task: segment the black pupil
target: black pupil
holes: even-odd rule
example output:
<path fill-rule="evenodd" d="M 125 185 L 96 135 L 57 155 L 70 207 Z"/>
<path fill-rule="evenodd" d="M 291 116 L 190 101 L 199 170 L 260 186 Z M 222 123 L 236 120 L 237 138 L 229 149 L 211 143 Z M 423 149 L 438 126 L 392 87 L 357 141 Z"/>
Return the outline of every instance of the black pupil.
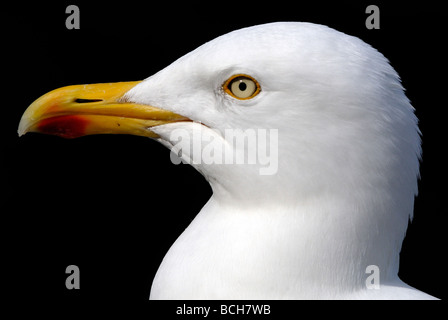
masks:
<path fill-rule="evenodd" d="M 240 82 L 238 88 L 239 86 L 239 90 L 241 91 L 245 91 L 247 88 L 247 87 L 246 83 L 242 82 Z"/>

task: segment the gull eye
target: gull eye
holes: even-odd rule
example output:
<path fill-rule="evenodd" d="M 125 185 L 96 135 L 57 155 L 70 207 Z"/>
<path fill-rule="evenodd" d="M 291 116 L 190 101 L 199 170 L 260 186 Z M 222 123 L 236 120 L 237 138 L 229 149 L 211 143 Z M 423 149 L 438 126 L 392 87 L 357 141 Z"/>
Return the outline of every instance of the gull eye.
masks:
<path fill-rule="evenodd" d="M 242 100 L 250 99 L 254 97 L 259 93 L 261 89 L 259 83 L 253 78 L 247 75 L 234 75 L 227 80 L 223 85 L 223 88 L 225 92 L 235 98 Z"/>

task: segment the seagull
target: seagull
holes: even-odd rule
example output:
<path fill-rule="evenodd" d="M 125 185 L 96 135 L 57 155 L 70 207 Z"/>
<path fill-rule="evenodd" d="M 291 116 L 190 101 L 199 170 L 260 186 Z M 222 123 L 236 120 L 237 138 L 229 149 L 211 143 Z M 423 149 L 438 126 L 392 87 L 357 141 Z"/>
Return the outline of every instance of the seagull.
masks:
<path fill-rule="evenodd" d="M 150 299 L 436 299 L 402 282 L 398 277 L 399 255 L 408 224 L 413 215 L 414 198 L 417 194 L 421 142 L 417 119 L 396 72 L 383 55 L 360 39 L 321 25 L 297 22 L 278 22 L 244 28 L 221 36 L 204 44 L 143 81 L 67 86 L 47 93 L 31 104 L 21 118 L 17 133 L 37 132 L 71 138 L 94 134 L 132 134 L 156 139 L 198 170 L 211 185 L 213 195 L 168 251 L 157 272 L 151 288 Z M 221 151 L 231 152 L 230 160 L 240 157 L 240 161 L 199 161 L 195 154 L 203 155 L 213 141 L 214 157 Z M 228 132 L 248 133 L 254 132 L 256 144 L 250 142 L 247 134 L 239 145 Z M 179 144 L 180 134 L 184 143 L 199 148 L 199 153 Z M 248 161 L 248 153 L 257 148 L 253 161 Z"/>

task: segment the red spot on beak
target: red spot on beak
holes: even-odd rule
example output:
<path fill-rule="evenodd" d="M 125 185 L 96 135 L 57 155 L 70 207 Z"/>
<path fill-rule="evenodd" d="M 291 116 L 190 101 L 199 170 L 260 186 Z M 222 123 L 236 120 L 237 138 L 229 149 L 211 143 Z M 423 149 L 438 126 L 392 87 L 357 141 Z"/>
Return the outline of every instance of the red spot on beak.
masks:
<path fill-rule="evenodd" d="M 46 134 L 56 135 L 65 138 L 76 138 L 85 135 L 86 128 L 89 122 L 85 117 L 73 115 L 66 115 L 64 116 L 58 116 L 42 120 L 38 125 L 37 128 L 39 132 Z"/>

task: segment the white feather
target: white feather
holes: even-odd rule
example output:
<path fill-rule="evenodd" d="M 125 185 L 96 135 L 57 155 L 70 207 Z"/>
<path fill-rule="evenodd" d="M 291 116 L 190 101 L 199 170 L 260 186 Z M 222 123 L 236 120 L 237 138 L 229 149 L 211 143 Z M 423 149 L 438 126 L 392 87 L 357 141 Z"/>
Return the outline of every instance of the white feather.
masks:
<path fill-rule="evenodd" d="M 223 132 L 228 128 L 239 129 L 257 128 L 278 129 L 278 172 L 274 175 L 259 175 L 257 165 L 217 165 L 193 164 L 209 181 L 213 189 L 213 196 L 168 252 L 161 265 L 152 286 L 151 299 L 160 299 L 423 299 L 431 297 L 406 285 L 398 278 L 399 254 L 408 223 L 412 215 L 419 171 L 420 139 L 417 119 L 400 83 L 399 77 L 383 55 L 359 39 L 323 26 L 307 23 L 273 23 L 234 31 L 205 44 L 144 81 L 127 93 L 126 99 L 174 111 L 206 125 L 184 122 L 151 128 L 167 146 L 174 144 L 169 135 L 176 127 L 192 131 L 198 126 L 225 142 Z M 222 89 L 222 84 L 233 74 L 247 74 L 258 80 L 262 90 L 254 99 L 239 101 L 229 97 Z M 380 270 L 381 290 L 366 289 L 366 268 L 375 264 Z"/>

